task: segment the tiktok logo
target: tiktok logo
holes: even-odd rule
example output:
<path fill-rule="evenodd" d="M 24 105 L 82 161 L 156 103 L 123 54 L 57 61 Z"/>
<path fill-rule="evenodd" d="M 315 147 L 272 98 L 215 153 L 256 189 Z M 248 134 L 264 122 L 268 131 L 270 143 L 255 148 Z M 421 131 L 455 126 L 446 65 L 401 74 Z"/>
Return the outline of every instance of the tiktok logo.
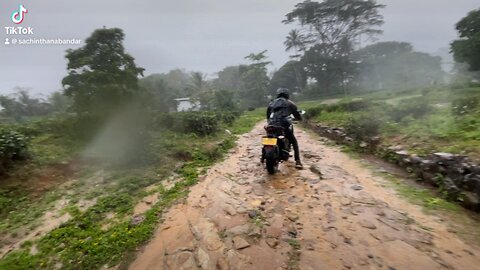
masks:
<path fill-rule="evenodd" d="M 18 11 L 14 11 L 11 16 L 11 19 L 13 23 L 17 24 L 21 24 L 23 21 L 26 13 L 28 13 L 28 10 L 22 5 L 20 5 Z"/>

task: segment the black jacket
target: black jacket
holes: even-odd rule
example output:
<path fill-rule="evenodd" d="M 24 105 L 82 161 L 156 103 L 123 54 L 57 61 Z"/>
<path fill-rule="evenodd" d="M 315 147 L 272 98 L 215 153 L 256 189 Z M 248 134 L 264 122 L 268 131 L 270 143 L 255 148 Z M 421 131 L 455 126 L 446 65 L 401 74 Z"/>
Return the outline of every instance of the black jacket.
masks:
<path fill-rule="evenodd" d="M 291 125 L 291 121 L 287 116 L 292 115 L 298 120 L 302 120 L 302 117 L 298 110 L 297 106 L 291 101 L 285 98 L 281 97 L 272 101 L 269 105 L 267 109 L 267 114 L 266 114 L 268 122 L 272 124 L 282 125 L 283 126 L 287 126 Z"/>

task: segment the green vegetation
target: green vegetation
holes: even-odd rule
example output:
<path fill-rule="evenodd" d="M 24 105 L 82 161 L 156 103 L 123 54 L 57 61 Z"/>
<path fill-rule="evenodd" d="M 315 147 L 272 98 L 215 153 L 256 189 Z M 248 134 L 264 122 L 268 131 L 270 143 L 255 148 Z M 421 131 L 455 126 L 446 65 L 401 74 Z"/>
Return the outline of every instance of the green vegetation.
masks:
<path fill-rule="evenodd" d="M 17 160 L 23 160 L 27 158 L 28 154 L 27 137 L 15 131 L 7 130 L 0 130 L 0 174 L 4 173 L 6 169 L 11 163 Z"/>
<path fill-rule="evenodd" d="M 1 192 L 2 220 L 2 233 L 15 231 L 14 226 L 26 225 L 38 220 L 51 205 L 61 197 L 68 198 L 69 204 L 64 210 L 72 216 L 69 221 L 37 240 L 25 242 L 21 249 L 10 253 L 0 261 L 0 269 L 27 269 L 33 268 L 50 269 L 59 264 L 66 269 L 97 269 L 104 265 L 114 266 L 121 262 L 132 251 L 138 246 L 148 240 L 160 220 L 159 215 L 173 202 L 187 194 L 190 186 L 196 184 L 201 170 L 213 164 L 234 146 L 235 137 L 225 132 L 217 132 L 208 136 L 200 136 L 193 133 L 182 133 L 166 130 L 152 131 L 152 146 L 158 154 L 159 162 L 138 167 L 120 169 L 118 167 L 93 188 L 88 186 L 93 174 L 89 174 L 76 180 L 78 184 L 69 188 L 68 194 L 61 189 L 46 196 L 36 205 L 23 190 Z M 146 187 L 156 186 L 153 192 L 158 193 L 160 200 L 141 216 L 137 223 L 132 215 L 135 205 L 147 194 Z M 223 123 L 222 127 L 238 131 L 250 129 L 255 122 L 246 123 L 245 119 L 256 119 L 258 112 L 250 112 L 228 125 Z M 176 167 L 175 171 L 178 175 L 179 181 L 170 189 L 163 188 L 161 182 L 172 173 L 172 167 Z M 94 199 L 91 207 L 81 210 L 78 205 L 79 200 Z M 32 210 L 26 211 L 28 216 L 20 214 L 22 208 L 27 206 Z M 29 252 L 33 245 L 39 252 L 34 254 Z"/>
<path fill-rule="evenodd" d="M 300 260 L 301 251 L 301 245 L 299 241 L 294 239 L 291 239 L 287 241 L 291 248 L 291 250 L 287 252 L 289 257 L 287 264 L 287 269 L 291 270 L 295 270 L 300 269 L 298 264 Z"/>
<path fill-rule="evenodd" d="M 455 41 L 451 44 L 451 48 L 453 52 L 455 60 L 460 63 L 464 62 L 468 64 L 471 71 L 480 71 L 480 9 L 472 11 L 464 18 L 456 24 L 456 28 L 459 33 L 460 39 Z"/>
<path fill-rule="evenodd" d="M 400 92 L 396 91 L 378 91 L 341 100 L 335 104 L 325 105 L 319 101 L 300 104 L 302 108 L 307 108 L 306 119 L 332 126 L 345 127 L 350 136 L 360 139 L 368 140 L 374 136 L 380 136 L 384 144 L 395 145 L 401 145 L 410 150 L 419 154 L 423 154 L 442 151 L 465 154 L 480 160 L 480 127 L 479 123 L 480 111 L 477 101 L 480 96 L 480 88 L 455 89 L 445 88 L 433 88 L 435 89 L 413 90 Z"/>

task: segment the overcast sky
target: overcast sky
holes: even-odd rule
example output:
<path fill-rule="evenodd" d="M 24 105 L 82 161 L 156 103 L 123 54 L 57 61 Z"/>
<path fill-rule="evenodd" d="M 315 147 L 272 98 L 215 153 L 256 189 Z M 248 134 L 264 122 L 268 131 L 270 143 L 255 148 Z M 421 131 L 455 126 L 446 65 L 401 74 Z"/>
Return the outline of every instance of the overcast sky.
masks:
<path fill-rule="evenodd" d="M 283 42 L 288 32 L 294 26 L 281 24 L 285 14 L 289 12 L 299 0 L 149 0 L 80 0 L 76 1 L 54 0 L 0 0 L 0 11 L 1 38 L 0 47 L 0 94 L 10 93 L 15 86 L 31 88 L 33 93 L 48 93 L 61 89 L 61 80 L 66 74 L 65 50 L 72 46 L 47 45 L 37 46 L 4 45 L 5 38 L 22 38 L 17 36 L 6 36 L 4 26 L 14 26 L 10 19 L 11 14 L 21 3 L 29 10 L 21 26 L 29 26 L 34 28 L 34 38 L 74 38 L 85 39 L 95 29 L 103 26 L 122 28 L 126 35 L 125 46 L 127 50 L 136 60 L 137 65 L 146 68 L 146 74 L 165 72 L 174 68 L 183 68 L 190 71 L 201 71 L 213 75 L 224 67 L 245 62 L 244 57 L 250 53 L 268 49 L 268 55 L 274 64 L 271 69 L 278 68 L 288 60 L 288 55 L 284 50 Z M 391 40 L 411 42 L 417 50 L 433 53 L 448 46 L 449 42 L 457 37 L 453 25 L 471 10 L 480 8 L 480 0 L 380 0 L 388 6 L 380 12 L 385 16 L 384 34 L 379 40 Z"/>

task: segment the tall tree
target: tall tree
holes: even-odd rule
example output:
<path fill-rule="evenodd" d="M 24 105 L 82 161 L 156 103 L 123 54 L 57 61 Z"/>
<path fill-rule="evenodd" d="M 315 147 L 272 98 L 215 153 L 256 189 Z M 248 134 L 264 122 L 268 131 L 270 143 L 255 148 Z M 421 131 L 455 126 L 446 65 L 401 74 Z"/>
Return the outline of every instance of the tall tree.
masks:
<path fill-rule="evenodd" d="M 0 107 L 4 109 L 0 111 L 0 115 L 17 121 L 21 121 L 31 117 L 44 116 L 52 112 L 52 106 L 46 101 L 44 99 L 32 97 L 29 93 L 29 89 L 17 87 L 15 93 L 9 96 L 0 95 Z"/>
<path fill-rule="evenodd" d="M 295 59 L 300 57 L 301 56 L 300 52 L 304 51 L 306 46 L 308 42 L 305 36 L 298 30 L 295 29 L 290 31 L 284 43 L 286 50 L 287 51 L 294 50 L 294 54 L 290 57 Z"/>
<path fill-rule="evenodd" d="M 124 39 L 124 34 L 122 30 L 117 28 L 108 29 L 105 28 L 94 31 L 88 39 L 87 37 L 85 46 L 75 50 L 68 50 L 66 56 L 68 63 L 67 68 L 68 74 L 62 81 L 66 95 L 73 98 L 73 105 L 76 112 L 81 113 L 108 113 L 120 108 L 132 100 L 138 93 L 138 77 L 143 74 L 143 68 L 137 67 L 132 56 L 126 53 L 122 43 Z"/>
<path fill-rule="evenodd" d="M 256 54 L 252 53 L 244 58 L 251 61 L 251 64 L 247 66 L 243 66 L 241 71 L 242 77 L 243 86 L 242 99 L 243 107 L 249 108 L 253 108 L 257 107 L 264 106 L 267 100 L 266 97 L 268 94 L 270 79 L 267 74 L 267 66 L 272 63 L 266 59 L 268 58 L 266 55 L 267 51 L 266 50 Z"/>
<path fill-rule="evenodd" d="M 274 73 L 270 83 L 270 87 L 273 94 L 275 90 L 279 88 L 287 88 L 293 91 L 299 92 L 305 87 L 306 83 L 307 76 L 303 69 L 302 63 L 298 61 L 292 60 L 282 66 L 279 70 Z"/>
<path fill-rule="evenodd" d="M 243 69 L 239 66 L 229 66 L 218 72 L 218 78 L 214 79 L 212 83 L 213 83 L 213 85 L 216 89 L 220 89 L 235 90 L 237 93 L 241 88 L 242 90 L 242 78 L 240 70 Z"/>
<path fill-rule="evenodd" d="M 469 14 L 456 24 L 456 28 L 459 33 L 460 39 L 454 41 L 451 45 L 451 49 L 454 55 L 455 61 L 462 63 L 468 63 L 470 71 L 480 71 L 480 9 L 469 12 Z"/>
<path fill-rule="evenodd" d="M 365 36 L 371 38 L 383 31 L 377 28 L 383 24 L 383 18 L 378 11 L 385 5 L 379 5 L 373 0 L 326 0 L 322 2 L 316 2 L 308 0 L 296 5 L 293 11 L 287 14 L 284 23 L 289 24 L 297 22 L 305 36 L 305 52 L 302 58 L 309 77 L 315 78 L 320 87 L 327 91 L 331 91 L 341 88 L 345 89 L 345 86 L 350 82 L 355 63 L 350 58 L 357 40 L 361 36 Z"/>
<path fill-rule="evenodd" d="M 441 58 L 432 56 L 428 54 L 419 52 L 415 52 L 411 44 L 403 42 L 381 42 L 367 46 L 355 52 L 353 57 L 362 64 L 358 66 L 358 73 L 356 77 L 356 82 L 361 89 L 407 89 L 430 86 L 433 84 L 441 82 L 445 74 L 441 67 Z"/>

